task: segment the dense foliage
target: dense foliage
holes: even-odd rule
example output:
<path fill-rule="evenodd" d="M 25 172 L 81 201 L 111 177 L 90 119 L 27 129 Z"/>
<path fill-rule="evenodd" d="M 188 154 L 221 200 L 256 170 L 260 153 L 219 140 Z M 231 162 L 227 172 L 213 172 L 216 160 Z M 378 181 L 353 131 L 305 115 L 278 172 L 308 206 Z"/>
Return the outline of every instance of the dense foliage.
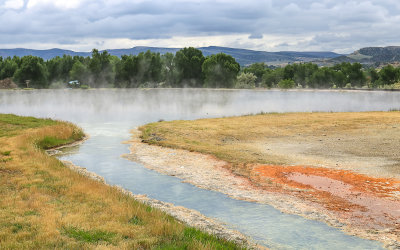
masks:
<path fill-rule="evenodd" d="M 364 69 L 360 63 L 343 63 L 328 67 L 319 67 L 315 64 L 310 63 L 290 64 L 284 67 L 272 69 L 263 63 L 256 63 L 242 70 L 247 73 L 253 73 L 257 78 L 257 86 L 268 87 L 291 88 L 295 87 L 308 88 L 349 88 L 353 87 L 360 88 L 389 88 L 396 87 L 400 81 L 400 68 L 396 68 L 391 65 L 388 65 L 380 69 Z"/>
<path fill-rule="evenodd" d="M 230 88 L 234 87 L 235 81 L 238 74 L 240 70 L 240 66 L 235 60 L 232 56 L 221 53 L 217 53 L 219 54 L 212 55 L 205 60 L 202 66 L 203 72 L 205 76 L 205 86 L 209 87 L 218 88 Z"/>
<path fill-rule="evenodd" d="M 223 53 L 204 57 L 200 50 L 191 47 L 182 49 L 175 54 L 167 53 L 163 55 L 149 51 L 135 55 L 112 56 L 106 51 L 100 52 L 94 48 L 91 57 L 71 56 L 66 55 L 45 61 L 41 58 L 33 56 L 0 58 L 0 80 L 11 78 L 20 88 L 66 88 L 68 82 L 75 81 L 74 85 L 68 87 L 126 87 L 130 88 L 145 87 L 192 87 L 235 88 L 273 87 L 284 88 L 348 88 L 352 87 L 363 88 L 387 88 L 400 87 L 400 68 L 388 65 L 380 69 L 365 68 L 359 63 L 342 63 L 329 67 L 319 67 L 315 64 L 309 63 L 290 64 L 283 67 L 270 67 L 263 63 L 255 63 L 242 69 L 233 57 Z"/>

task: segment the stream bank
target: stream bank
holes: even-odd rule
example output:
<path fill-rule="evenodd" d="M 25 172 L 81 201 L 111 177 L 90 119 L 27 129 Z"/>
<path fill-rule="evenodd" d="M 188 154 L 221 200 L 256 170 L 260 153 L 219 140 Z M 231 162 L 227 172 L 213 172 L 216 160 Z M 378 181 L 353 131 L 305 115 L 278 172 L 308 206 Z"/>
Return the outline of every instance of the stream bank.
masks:
<path fill-rule="evenodd" d="M 304 196 L 313 194 L 304 192 L 304 195 L 296 195 L 292 193 L 303 193 L 299 187 L 280 188 L 277 190 L 261 188 L 246 178 L 235 175 L 229 171 L 227 167 L 228 163 L 211 156 L 179 149 L 173 149 L 165 147 L 156 146 L 143 143 L 140 137 L 141 133 L 138 129 L 131 130 L 132 135 L 132 139 L 126 143 L 130 144 L 131 153 L 122 156 L 126 158 L 141 163 L 146 167 L 161 173 L 179 178 L 200 188 L 211 190 L 223 193 L 235 199 L 270 205 L 279 210 L 285 213 L 299 215 L 306 218 L 323 222 L 333 227 L 338 228 L 346 233 L 367 239 L 379 241 L 385 244 L 385 248 L 396 249 L 400 248 L 399 237 L 399 231 L 395 229 L 368 227 L 358 224 L 353 223 L 351 219 L 352 214 L 346 213 L 344 217 L 343 214 L 336 211 L 327 209 L 320 201 L 317 196 L 312 199 L 305 199 Z M 377 197 L 374 202 L 382 202 Z M 261 165 L 256 170 L 260 171 Z M 396 227 L 399 225 L 392 225 Z"/>
<path fill-rule="evenodd" d="M 220 238 L 235 242 L 237 244 L 247 249 L 268 249 L 255 243 L 248 237 L 237 231 L 226 228 L 223 223 L 205 216 L 198 211 L 180 206 L 176 206 L 171 203 L 164 202 L 150 198 L 144 195 L 133 194 L 131 191 L 127 190 L 120 186 L 112 186 L 114 187 L 124 194 L 132 197 L 136 200 L 149 206 L 160 210 L 170 215 L 189 226 L 199 229 L 210 234 L 212 234 Z M 86 177 L 110 186 L 103 177 L 87 170 L 86 168 L 74 165 L 72 162 L 63 160 L 63 163 L 66 167 Z M 51 149 L 48 153 L 51 155 L 56 155 Z M 61 148 L 65 148 L 68 146 L 64 146 Z"/>

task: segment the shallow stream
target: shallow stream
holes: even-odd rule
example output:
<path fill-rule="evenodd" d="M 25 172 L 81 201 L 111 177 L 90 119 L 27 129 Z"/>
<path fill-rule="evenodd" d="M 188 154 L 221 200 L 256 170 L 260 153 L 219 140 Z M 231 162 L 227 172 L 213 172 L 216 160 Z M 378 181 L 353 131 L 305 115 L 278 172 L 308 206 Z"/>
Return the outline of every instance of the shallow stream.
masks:
<path fill-rule="evenodd" d="M 68 154 L 61 157 L 104 177 L 108 183 L 122 186 L 136 194 L 143 194 L 156 199 L 197 210 L 207 216 L 220 220 L 230 227 L 250 236 L 259 243 L 274 249 L 381 249 L 380 243 L 347 235 L 335 228 L 330 227 L 323 223 L 305 219 L 299 216 L 286 214 L 266 205 L 232 199 L 223 194 L 198 188 L 175 177 L 163 175 L 148 169 L 139 164 L 120 157 L 123 153 L 129 153 L 129 145 L 120 143 L 129 139 L 129 130 L 146 123 L 160 120 L 189 119 L 238 115 L 262 112 L 358 111 L 385 111 L 393 109 L 400 109 L 400 92 L 346 91 L 268 91 L 188 89 L 114 90 L 46 90 L 24 91 L 0 91 L 0 113 L 10 113 L 66 120 L 76 123 L 83 128 L 90 137 L 86 142 L 76 148 L 70 148 Z"/>

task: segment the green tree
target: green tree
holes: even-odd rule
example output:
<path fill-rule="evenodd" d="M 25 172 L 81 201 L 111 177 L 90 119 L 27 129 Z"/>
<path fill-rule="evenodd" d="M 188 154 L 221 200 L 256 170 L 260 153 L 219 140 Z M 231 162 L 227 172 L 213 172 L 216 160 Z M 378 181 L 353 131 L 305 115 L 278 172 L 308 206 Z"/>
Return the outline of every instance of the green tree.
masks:
<path fill-rule="evenodd" d="M 272 71 L 268 71 L 265 73 L 264 74 L 262 80 L 263 78 L 263 86 L 269 88 L 277 86 L 279 82 L 283 79 L 283 68 L 278 68 Z"/>
<path fill-rule="evenodd" d="M 69 55 L 64 55 L 61 57 L 57 56 L 57 57 L 51 59 L 45 62 L 45 64 L 49 74 L 49 79 L 48 77 L 49 82 L 59 81 L 66 82 L 69 80 L 69 74 L 75 61 L 73 57 Z"/>
<path fill-rule="evenodd" d="M 48 80 L 51 82 L 61 78 L 61 61 L 62 59 L 58 56 L 57 56 L 45 62 L 49 75 Z"/>
<path fill-rule="evenodd" d="M 136 81 L 138 84 L 142 83 L 152 83 L 152 85 L 156 85 L 157 84 L 154 84 L 159 82 L 161 78 L 161 58 L 159 53 L 153 53 L 149 50 L 144 53 L 140 53 L 137 57 L 138 63 L 138 72 L 135 77 Z"/>
<path fill-rule="evenodd" d="M 333 87 L 334 84 L 335 86 L 334 78 L 335 74 L 333 69 L 327 67 L 324 67 L 320 68 L 312 74 L 308 81 L 308 86 L 312 88 L 329 88 Z"/>
<path fill-rule="evenodd" d="M 295 66 L 290 64 L 284 67 L 283 74 L 283 79 L 291 79 L 293 80 L 295 72 Z"/>
<path fill-rule="evenodd" d="M 92 49 L 92 56 L 88 66 L 88 68 L 91 74 L 91 78 L 88 83 L 90 87 L 100 87 L 113 85 L 115 77 L 113 66 L 111 62 L 112 57 L 106 50 L 101 53 L 96 49 Z"/>
<path fill-rule="evenodd" d="M 43 59 L 38 57 L 33 56 L 25 56 L 21 58 L 21 65 L 15 72 L 14 76 L 14 80 L 22 87 L 26 87 L 26 81 L 29 81 L 29 87 L 40 88 L 47 88 L 48 84 L 47 75 L 48 73 L 44 63 Z"/>
<path fill-rule="evenodd" d="M 259 85 L 262 81 L 263 75 L 268 72 L 271 72 L 271 68 L 270 70 L 265 63 L 255 63 L 243 69 L 243 72 L 246 73 L 252 73 L 257 77 L 256 82 Z"/>
<path fill-rule="evenodd" d="M 232 56 L 223 53 L 220 53 L 207 57 L 202 66 L 203 72 L 205 76 L 205 87 L 221 88 L 219 87 L 226 88 L 231 88 L 234 86 L 237 75 L 240 70 L 240 66 Z"/>
<path fill-rule="evenodd" d="M 308 84 L 309 79 L 312 75 L 314 72 L 318 71 L 318 67 L 316 64 L 308 63 L 302 63 L 298 64 L 293 64 L 294 73 L 293 78 L 296 84 L 303 86 L 301 87 L 306 87 Z"/>
<path fill-rule="evenodd" d="M 185 47 L 177 52 L 174 59 L 174 63 L 176 67 L 178 74 L 177 82 L 183 86 L 194 87 L 201 87 L 203 84 L 203 75 L 202 66 L 205 60 L 204 56 L 200 50 L 192 47 Z"/>
<path fill-rule="evenodd" d="M 379 74 L 375 68 L 372 68 L 368 70 L 369 85 L 370 88 L 377 88 L 380 84 L 379 78 Z"/>
<path fill-rule="evenodd" d="M 77 80 L 81 82 L 83 84 L 87 84 L 89 76 L 89 73 L 87 67 L 81 61 L 77 60 L 73 65 L 69 73 L 69 78 L 72 80 Z"/>
<path fill-rule="evenodd" d="M 388 65 L 384 67 L 379 71 L 379 78 L 380 84 L 378 85 L 390 85 L 395 83 L 400 80 L 400 72 L 399 68 L 395 68 L 391 65 Z"/>
<path fill-rule="evenodd" d="M 174 58 L 174 54 L 170 53 L 167 53 L 161 56 L 162 67 L 161 76 L 163 82 L 164 80 L 167 86 L 177 87 L 177 80 L 178 74 Z"/>
<path fill-rule="evenodd" d="M 136 76 L 138 75 L 139 69 L 139 60 L 137 56 L 131 55 L 122 55 L 121 60 L 117 62 L 115 69 L 115 83 L 117 87 L 137 87 L 140 85 L 137 81 Z"/>
<path fill-rule="evenodd" d="M 340 71 L 333 71 L 331 76 L 332 82 L 333 85 L 339 88 L 341 88 L 345 87 L 346 83 L 346 77 L 344 73 Z"/>
<path fill-rule="evenodd" d="M 354 64 L 343 62 L 332 67 L 333 70 L 342 72 L 345 75 L 346 79 L 345 81 L 347 85 L 347 83 L 351 83 L 352 86 L 356 86 L 360 87 L 366 84 L 366 78 L 365 74 L 362 69 L 362 65 L 359 63 L 352 63 Z"/>
<path fill-rule="evenodd" d="M 17 62 L 9 57 L 5 59 L 2 59 L 0 62 L 0 80 L 11 77 L 13 77 L 13 76 L 15 72 L 18 68 L 18 66 Z"/>

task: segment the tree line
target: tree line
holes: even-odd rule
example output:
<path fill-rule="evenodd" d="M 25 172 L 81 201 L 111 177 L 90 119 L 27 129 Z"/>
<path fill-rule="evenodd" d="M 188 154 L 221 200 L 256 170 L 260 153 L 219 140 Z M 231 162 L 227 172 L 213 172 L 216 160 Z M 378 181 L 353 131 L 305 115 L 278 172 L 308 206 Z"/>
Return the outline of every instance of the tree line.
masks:
<path fill-rule="evenodd" d="M 251 73 L 256 76 L 255 85 L 269 88 L 273 87 L 286 88 L 292 88 L 296 87 L 303 88 L 387 88 L 395 87 L 400 81 L 400 68 L 388 65 L 380 69 L 370 68 L 365 68 L 359 63 L 348 63 L 344 62 L 330 67 L 318 67 L 318 65 L 311 63 L 290 64 L 284 67 L 272 69 L 263 63 L 256 63 L 242 70 L 246 73 Z"/>
<path fill-rule="evenodd" d="M 95 48 L 90 57 L 74 56 L 65 55 L 45 61 L 39 57 L 32 56 L 0 58 L 0 79 L 12 78 L 20 87 L 45 88 L 66 86 L 66 83 L 72 80 L 76 80 L 93 88 L 102 87 L 132 88 L 143 87 L 196 87 L 229 88 L 234 86 L 236 77 L 240 70 L 240 66 L 232 56 L 222 53 L 204 57 L 201 51 L 192 47 L 179 50 L 175 55 L 171 53 L 162 54 L 149 51 L 134 55 L 112 56 L 106 51 L 100 52 Z"/>
<path fill-rule="evenodd" d="M 285 88 L 338 88 L 359 87 L 380 88 L 398 83 L 400 79 L 400 68 L 396 68 L 390 65 L 386 66 L 379 70 L 373 68 L 365 69 L 360 63 L 343 63 L 328 67 L 319 67 L 315 64 L 309 63 L 290 64 L 283 67 L 272 68 L 264 63 L 255 63 L 242 69 L 232 56 L 222 53 L 205 57 L 200 50 L 190 47 L 179 50 L 175 55 L 171 53 L 162 54 L 149 51 L 134 55 L 124 55 L 120 57 L 110 55 L 107 51 L 100 52 L 94 48 L 90 57 L 74 56 L 65 55 L 45 61 L 39 57 L 32 56 L 0 58 L 0 80 L 10 78 L 21 87 L 44 88 L 65 87 L 67 82 L 76 80 L 90 88 L 107 87 L 127 88 L 150 87 L 184 87 L 237 88 L 272 87 Z"/>

